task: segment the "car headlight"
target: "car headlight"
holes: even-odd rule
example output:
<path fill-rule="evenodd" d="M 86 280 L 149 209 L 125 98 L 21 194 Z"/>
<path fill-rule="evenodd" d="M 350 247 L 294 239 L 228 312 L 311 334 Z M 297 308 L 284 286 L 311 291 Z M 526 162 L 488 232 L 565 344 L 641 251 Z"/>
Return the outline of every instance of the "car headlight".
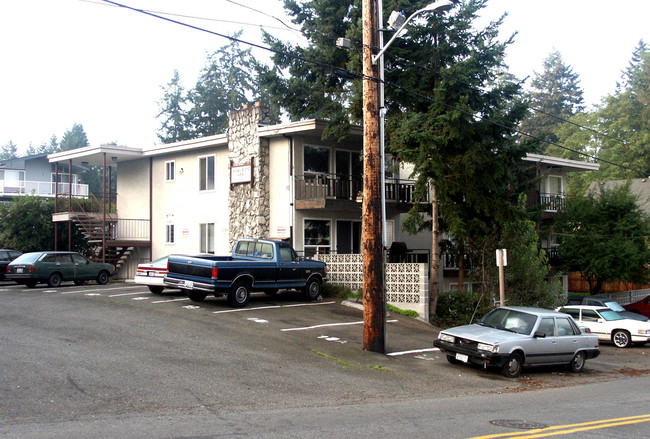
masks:
<path fill-rule="evenodd" d="M 447 334 L 441 333 L 439 335 L 439 339 L 446 342 L 453 343 L 455 342 L 455 337 Z"/>
<path fill-rule="evenodd" d="M 478 342 L 477 349 L 494 353 L 498 352 L 498 346 L 490 344 L 484 343 L 479 343 Z"/>

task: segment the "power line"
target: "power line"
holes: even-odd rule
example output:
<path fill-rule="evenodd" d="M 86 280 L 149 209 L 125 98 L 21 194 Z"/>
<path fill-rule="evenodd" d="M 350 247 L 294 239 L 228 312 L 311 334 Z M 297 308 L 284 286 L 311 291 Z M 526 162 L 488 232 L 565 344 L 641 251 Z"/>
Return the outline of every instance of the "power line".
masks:
<path fill-rule="evenodd" d="M 381 82 L 378 78 L 368 77 L 361 73 L 341 68 L 325 63 L 308 59 L 300 56 L 278 50 L 258 44 L 249 42 L 238 38 L 212 31 L 193 25 L 159 15 L 151 12 L 126 5 L 110 0 L 100 0 L 107 3 L 179 25 L 210 34 L 253 47 L 268 51 L 272 53 L 319 66 L 330 69 L 334 72 L 341 71 L 353 77 L 377 82 Z M 592 159 L 598 161 L 635 172 L 645 176 L 644 172 L 627 166 L 618 164 L 583 152 L 572 149 L 558 143 L 545 140 L 497 122 L 492 121 L 483 116 L 458 108 L 435 99 L 413 90 L 404 87 L 389 81 L 383 80 L 384 84 L 403 91 L 410 94 L 454 110 L 471 117 L 477 117 L 486 122 L 520 135 L 528 137 Z"/>

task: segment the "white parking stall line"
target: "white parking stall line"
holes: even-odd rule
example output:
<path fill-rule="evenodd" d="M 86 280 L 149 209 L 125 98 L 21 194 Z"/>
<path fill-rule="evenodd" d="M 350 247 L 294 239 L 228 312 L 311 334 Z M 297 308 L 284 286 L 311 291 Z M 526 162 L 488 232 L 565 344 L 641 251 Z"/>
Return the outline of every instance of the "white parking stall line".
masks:
<path fill-rule="evenodd" d="M 388 352 L 387 356 L 398 356 L 414 354 L 428 352 L 440 351 L 440 349 L 438 348 L 423 348 L 425 349 L 420 349 L 405 351 L 389 353 Z"/>
<path fill-rule="evenodd" d="M 215 314 L 229 313 L 238 312 L 244 312 L 260 310 L 269 309 L 273 309 L 293 307 L 313 306 L 320 305 L 325 305 L 334 304 L 337 302 L 331 301 L 332 302 L 311 303 L 307 303 L 284 305 L 278 305 L 259 307 L 251 307 L 234 309 L 212 312 Z"/>
<path fill-rule="evenodd" d="M 342 326 L 359 325 L 365 323 L 362 321 L 355 322 L 335 323 L 316 325 L 306 327 L 302 327 L 290 328 L 280 329 L 284 332 L 308 330 L 321 328 L 328 327 Z M 388 320 L 387 323 L 393 323 L 399 321 L 394 319 L 395 320 Z"/>
<path fill-rule="evenodd" d="M 275 306 L 256 307 L 242 308 L 234 309 L 212 312 L 215 314 L 229 313 L 238 312 L 244 312 L 261 310 L 266 309 L 275 309 L 283 307 L 281 305 L 277 305 Z"/>
<path fill-rule="evenodd" d="M 120 294 L 110 295 L 107 297 L 117 297 L 126 296 L 139 295 L 143 293 L 141 292 L 136 292 L 132 293 L 126 293 Z"/>
<path fill-rule="evenodd" d="M 124 290 L 131 289 L 142 288 L 142 286 L 134 286 L 130 287 L 123 287 L 105 288 L 101 290 L 104 292 L 111 291 Z M 72 294 L 78 294 L 92 292 L 94 292 L 98 289 L 94 288 L 96 289 L 89 290 L 89 289 L 84 290 L 68 291 L 60 293 L 63 295 Z"/>
<path fill-rule="evenodd" d="M 173 299 L 156 301 L 150 302 L 153 304 L 165 303 L 181 301 L 186 301 L 191 300 L 188 298 L 182 298 L 178 299 Z"/>

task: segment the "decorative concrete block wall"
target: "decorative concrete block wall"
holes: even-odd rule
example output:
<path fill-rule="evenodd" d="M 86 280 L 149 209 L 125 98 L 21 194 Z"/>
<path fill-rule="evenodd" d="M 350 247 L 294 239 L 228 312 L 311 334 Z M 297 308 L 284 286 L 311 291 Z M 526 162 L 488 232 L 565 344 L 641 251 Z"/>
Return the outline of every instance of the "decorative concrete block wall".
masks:
<path fill-rule="evenodd" d="M 386 282 L 386 299 L 388 303 L 402 309 L 416 311 L 423 320 L 428 320 L 428 275 L 427 264 L 409 263 L 387 263 L 385 276 Z M 328 268 L 328 278 L 330 283 L 345 286 L 355 290 L 361 290 L 363 286 L 363 259 L 361 254 L 318 254 L 313 258 L 326 263 Z"/>

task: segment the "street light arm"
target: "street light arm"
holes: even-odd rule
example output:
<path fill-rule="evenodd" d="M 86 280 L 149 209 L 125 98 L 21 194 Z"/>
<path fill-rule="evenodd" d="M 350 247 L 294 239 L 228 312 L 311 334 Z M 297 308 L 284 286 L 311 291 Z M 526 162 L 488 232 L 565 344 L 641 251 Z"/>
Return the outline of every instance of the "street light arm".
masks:
<path fill-rule="evenodd" d="M 454 4 L 449 0 L 439 0 L 435 2 L 416 11 L 408 17 L 404 23 L 400 26 L 388 42 L 384 46 L 376 55 L 372 56 L 372 65 L 376 64 L 379 59 L 409 22 L 417 15 L 423 12 L 432 11 L 439 9 L 445 10 L 451 8 Z"/>

